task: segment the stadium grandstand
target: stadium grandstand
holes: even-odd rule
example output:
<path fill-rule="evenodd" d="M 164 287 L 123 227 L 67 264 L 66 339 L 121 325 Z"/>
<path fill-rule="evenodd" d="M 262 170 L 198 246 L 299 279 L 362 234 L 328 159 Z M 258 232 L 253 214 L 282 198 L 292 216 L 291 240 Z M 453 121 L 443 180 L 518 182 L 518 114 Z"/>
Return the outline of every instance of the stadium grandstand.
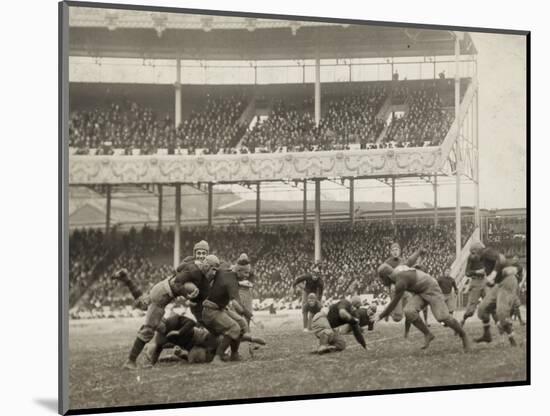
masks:
<path fill-rule="evenodd" d="M 230 263 L 246 251 L 254 264 L 258 307 L 267 299 L 284 309 L 294 307 L 301 294 L 291 288 L 292 280 L 318 262 L 327 285 L 326 300 L 352 294 L 380 294 L 383 290 L 374 275 L 391 241 L 400 241 L 406 252 L 423 245 L 430 254 L 422 261 L 430 273 L 440 275 L 444 267 L 453 264 L 453 276 L 459 282 L 469 243 L 475 236 L 498 245 L 506 252 L 525 254 L 525 209 L 507 212 L 479 210 L 476 48 L 468 34 L 437 30 L 216 16 L 165 14 L 161 16 L 118 10 L 70 8 L 70 79 L 67 135 L 69 168 L 70 292 L 71 318 L 131 316 L 137 313 L 129 296 L 110 277 L 115 270 L 125 266 L 145 290 L 169 274 L 198 240 L 207 239 L 213 253 Z M 396 187 L 419 183 L 433 187 L 434 203 L 420 207 L 395 200 Z M 392 203 L 378 201 L 358 202 L 354 197 L 360 183 L 392 188 Z M 447 185 L 456 187 L 455 207 L 438 207 L 438 188 Z M 348 196 L 344 199 L 322 198 L 321 183 L 332 183 Z M 471 184 L 474 189 L 474 207 L 461 207 L 461 186 Z M 290 200 L 266 199 L 274 187 L 304 196 Z"/>

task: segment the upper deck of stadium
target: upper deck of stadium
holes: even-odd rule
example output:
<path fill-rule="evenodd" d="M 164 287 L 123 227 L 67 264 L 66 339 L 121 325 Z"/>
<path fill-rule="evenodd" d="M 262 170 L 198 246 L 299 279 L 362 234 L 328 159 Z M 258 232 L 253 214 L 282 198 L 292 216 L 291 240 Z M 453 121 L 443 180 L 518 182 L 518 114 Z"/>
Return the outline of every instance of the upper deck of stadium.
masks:
<path fill-rule="evenodd" d="M 208 10 L 208 15 L 195 12 L 183 14 L 93 8 L 70 8 L 70 34 L 69 55 L 74 56 L 153 58 L 162 59 L 242 60 L 370 58 L 447 56 L 454 55 L 454 34 L 447 30 L 424 30 L 421 25 L 416 28 L 382 25 L 382 23 L 352 24 L 334 19 L 324 19 L 306 18 L 298 20 L 284 20 L 251 16 L 237 16 L 219 15 Z M 466 32 L 460 42 L 460 55 L 475 55 L 477 51 L 470 36 Z"/>

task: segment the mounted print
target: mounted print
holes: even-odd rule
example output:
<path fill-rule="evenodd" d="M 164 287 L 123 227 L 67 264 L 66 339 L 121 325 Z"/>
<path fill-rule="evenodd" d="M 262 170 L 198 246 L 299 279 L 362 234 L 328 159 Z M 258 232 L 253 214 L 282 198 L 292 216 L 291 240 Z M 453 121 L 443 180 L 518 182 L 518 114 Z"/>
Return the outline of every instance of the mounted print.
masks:
<path fill-rule="evenodd" d="M 60 184 L 62 228 L 60 238 L 60 414 L 70 414 L 320 398 L 529 384 L 529 251 L 528 160 L 529 32 L 336 19 L 76 2 L 60 2 Z"/>

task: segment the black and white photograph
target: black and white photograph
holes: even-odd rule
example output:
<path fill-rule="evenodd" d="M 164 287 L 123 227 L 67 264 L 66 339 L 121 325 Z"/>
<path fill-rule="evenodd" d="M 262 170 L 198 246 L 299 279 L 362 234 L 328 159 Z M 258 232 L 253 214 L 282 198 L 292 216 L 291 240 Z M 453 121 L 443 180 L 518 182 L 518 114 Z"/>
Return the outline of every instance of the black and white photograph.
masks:
<path fill-rule="evenodd" d="M 228 10 L 220 11 L 67 1 L 59 4 L 61 238 L 59 413 L 85 413 L 344 397 L 530 384 L 529 79 L 530 31 L 436 25 L 250 13 Z"/>

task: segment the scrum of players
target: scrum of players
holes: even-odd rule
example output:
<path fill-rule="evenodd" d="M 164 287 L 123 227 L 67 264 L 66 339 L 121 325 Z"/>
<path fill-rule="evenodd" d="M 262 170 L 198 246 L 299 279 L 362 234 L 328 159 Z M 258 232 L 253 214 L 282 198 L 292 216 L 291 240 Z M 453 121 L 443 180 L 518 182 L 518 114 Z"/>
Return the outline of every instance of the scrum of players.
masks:
<path fill-rule="evenodd" d="M 372 331 L 376 322 L 391 319 L 398 322 L 405 318 L 404 337 L 408 337 L 411 326 L 417 328 L 425 338 L 420 348 L 426 349 L 435 338 L 427 319 L 428 306 L 435 319 L 457 335 L 465 352 L 472 351 L 472 343 L 464 328 L 467 319 L 476 313 L 483 324 L 483 333 L 474 342 L 492 342 L 491 316 L 500 333 L 506 335 L 512 347 L 517 345 L 511 317 L 518 317 L 523 326 L 519 305 L 519 286 L 525 283 L 524 274 L 517 257 L 506 256 L 492 248 L 486 248 L 481 242 L 474 242 L 471 246 L 465 273 L 468 302 L 462 321 L 458 321 L 453 315 L 459 290 L 448 266 L 443 276 L 437 279 L 429 275 L 422 266 L 422 257 L 426 254 L 422 247 L 406 259 L 401 256 L 401 248 L 398 243 L 392 243 L 389 257 L 377 270 L 379 279 L 388 290 L 390 301 L 378 315 L 376 305 L 363 305 L 360 296 L 339 299 L 326 307 L 321 303 L 324 287 L 318 264 L 314 266 L 311 272 L 297 277 L 293 283 L 293 289 L 303 283 L 302 298 L 303 330 L 314 334 L 319 343 L 315 353 L 321 354 L 343 351 L 346 347 L 345 335 L 351 333 L 359 345 L 366 350 L 365 329 Z M 134 306 L 145 311 L 144 324 L 139 328 L 123 368 L 136 370 L 138 357 L 143 353 L 144 359 L 143 368 L 152 368 L 158 361 L 163 348 L 174 347 L 174 354 L 190 363 L 208 363 L 216 365 L 242 360 L 239 350 L 242 342 L 248 342 L 250 356 L 259 345 L 267 345 L 263 339 L 252 334 L 251 323 L 263 329 L 262 324 L 254 319 L 252 306 L 254 277 L 250 261 L 246 253 L 241 254 L 234 265 L 221 263 L 218 257 L 209 253 L 209 244 L 203 240 L 194 245 L 193 256 L 186 257 L 170 276 L 153 286 L 148 293 L 144 293 L 124 268 L 112 276 L 127 287 L 135 300 Z M 193 316 L 174 313 L 166 318 L 166 307 L 182 298 Z"/>

